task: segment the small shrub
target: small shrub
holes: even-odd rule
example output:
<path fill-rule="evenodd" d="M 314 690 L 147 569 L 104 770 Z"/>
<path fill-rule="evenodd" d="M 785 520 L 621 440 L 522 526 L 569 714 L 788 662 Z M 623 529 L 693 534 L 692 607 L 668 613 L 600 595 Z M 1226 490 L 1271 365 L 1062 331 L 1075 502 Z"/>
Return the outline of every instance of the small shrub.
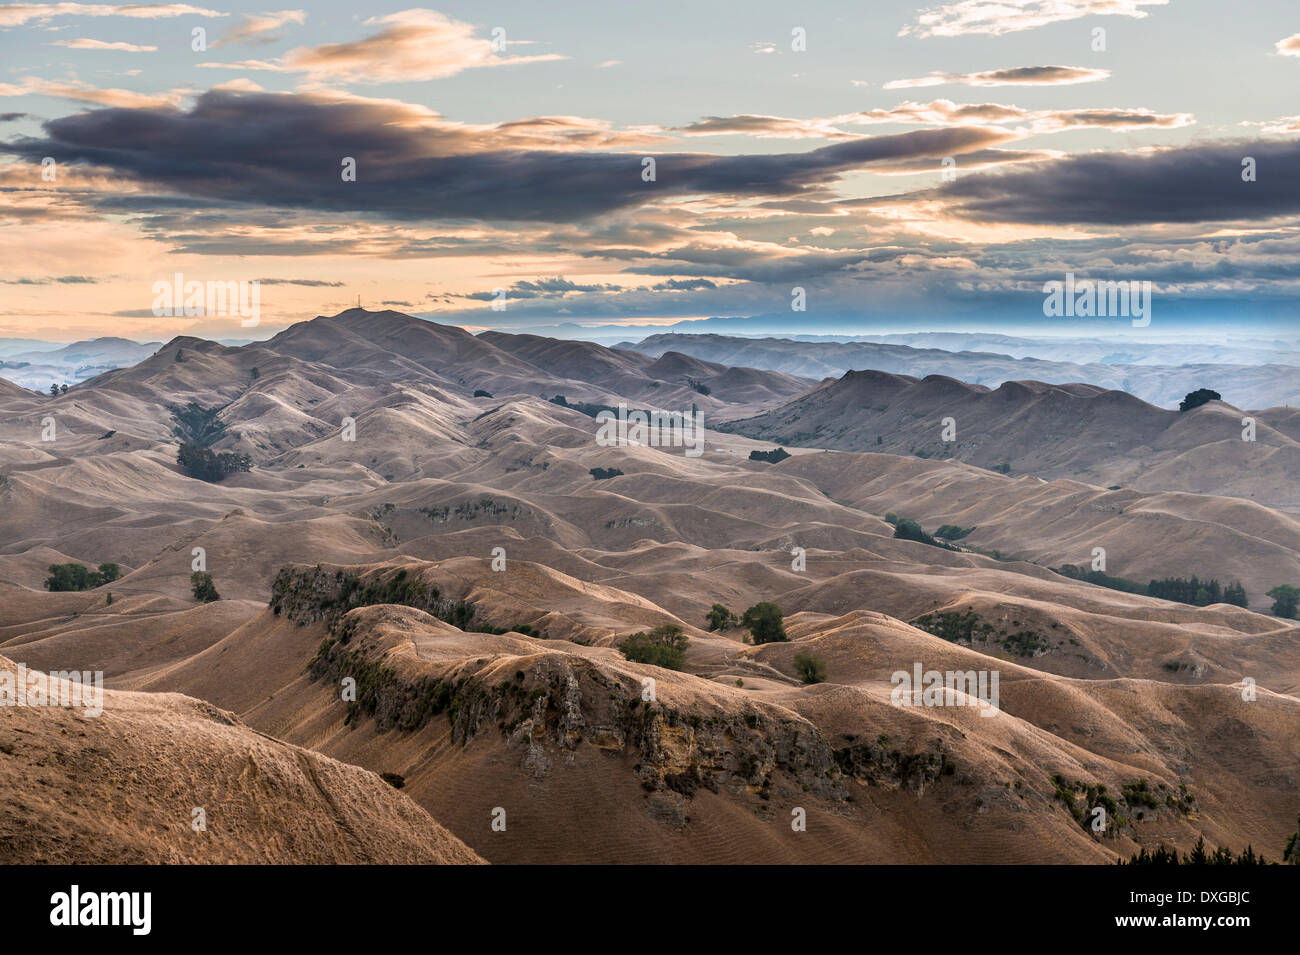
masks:
<path fill-rule="evenodd" d="M 794 660 L 794 667 L 802 682 L 809 685 L 825 682 L 827 678 L 827 670 L 825 661 L 806 652 L 797 655 Z"/>

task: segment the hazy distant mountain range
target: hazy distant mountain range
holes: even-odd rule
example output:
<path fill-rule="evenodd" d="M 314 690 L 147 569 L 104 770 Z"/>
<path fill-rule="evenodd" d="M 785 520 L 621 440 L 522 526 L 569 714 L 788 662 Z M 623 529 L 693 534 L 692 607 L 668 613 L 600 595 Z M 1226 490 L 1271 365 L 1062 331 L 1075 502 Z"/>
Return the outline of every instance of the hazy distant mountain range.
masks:
<path fill-rule="evenodd" d="M 1056 384 L 1080 382 L 1127 392 L 1156 405 L 1173 408 L 1189 392 L 1203 387 L 1216 390 L 1237 407 L 1264 408 L 1300 404 L 1300 352 L 1253 342 L 1230 348 L 1201 345 L 1122 345 L 1093 342 L 1038 342 L 994 336 L 934 335 L 888 336 L 931 345 L 920 349 L 909 344 L 818 341 L 697 335 L 657 334 L 636 343 L 622 343 L 617 347 L 653 355 L 674 351 L 717 362 L 777 370 L 808 377 L 839 376 L 850 370 L 872 370 L 920 377 L 940 375 L 994 388 L 1008 381 L 1035 380 Z M 1077 354 L 1072 360 L 1056 360 L 1041 356 Z M 999 351 L 948 350 L 959 346 L 965 349 L 997 347 Z"/>

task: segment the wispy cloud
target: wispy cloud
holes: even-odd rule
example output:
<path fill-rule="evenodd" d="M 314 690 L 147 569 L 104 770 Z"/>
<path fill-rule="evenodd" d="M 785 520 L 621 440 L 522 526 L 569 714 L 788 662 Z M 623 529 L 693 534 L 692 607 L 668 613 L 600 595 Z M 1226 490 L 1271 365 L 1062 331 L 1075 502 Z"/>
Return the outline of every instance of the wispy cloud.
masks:
<path fill-rule="evenodd" d="M 240 22 L 216 42 L 212 44 L 213 48 L 234 43 L 255 43 L 264 44 L 274 42 L 281 38 L 272 32 L 290 24 L 302 25 L 306 20 L 306 10 L 283 10 L 256 14 L 244 14 Z"/>
<path fill-rule="evenodd" d="M 925 37 L 975 35 L 999 35 L 1027 30 L 1089 16 L 1114 15 L 1142 18 L 1150 15 L 1142 7 L 1166 5 L 1170 0 L 958 0 L 952 3 L 924 9 L 919 12 L 914 23 L 904 27 L 898 34 Z"/>
<path fill-rule="evenodd" d="M 1109 77 L 1110 73 L 1106 70 L 1064 66 L 1031 66 L 966 73 L 952 73 L 935 71 L 924 77 L 889 81 L 882 86 L 885 90 L 927 87 L 952 84 L 960 84 L 974 87 L 1071 85 L 1101 81 Z"/>
<path fill-rule="evenodd" d="M 130 109 L 152 109 L 178 106 L 191 91 L 185 90 L 175 90 L 164 93 L 150 94 L 115 88 L 99 88 L 80 81 L 53 81 L 32 77 L 25 77 L 19 84 L 0 83 L 0 97 L 10 96 L 43 95 L 103 106 Z"/>
<path fill-rule="evenodd" d="M 204 62 L 200 67 L 304 73 L 316 81 L 371 84 L 420 81 L 449 77 L 468 69 L 564 60 L 566 56 L 555 54 L 512 56 L 494 51 L 492 41 L 475 35 L 475 26 L 430 10 L 414 9 L 366 20 L 366 25 L 382 27 L 377 33 L 357 41 L 296 48 L 275 61 L 249 60 L 232 63 Z"/>
<path fill-rule="evenodd" d="M 158 47 L 150 45 L 140 45 L 119 41 L 111 42 L 85 38 L 56 41 L 53 45 L 72 49 L 87 50 L 134 52 L 156 52 Z"/>
<path fill-rule="evenodd" d="M 92 17 L 122 17 L 136 19 L 162 19 L 182 16 L 223 17 L 228 14 L 210 9 L 183 4 L 135 4 L 117 5 L 64 2 L 63 3 L 7 4 L 0 7 L 0 26 L 17 26 L 33 21 L 42 22 L 55 17 L 69 16 Z"/>

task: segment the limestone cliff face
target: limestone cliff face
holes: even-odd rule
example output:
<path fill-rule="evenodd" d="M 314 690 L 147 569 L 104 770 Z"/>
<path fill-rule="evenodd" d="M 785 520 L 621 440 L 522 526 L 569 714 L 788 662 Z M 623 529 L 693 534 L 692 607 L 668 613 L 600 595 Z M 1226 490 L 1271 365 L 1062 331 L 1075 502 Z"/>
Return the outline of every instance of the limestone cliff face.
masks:
<path fill-rule="evenodd" d="M 413 636 L 438 643 L 439 627 L 419 610 L 445 621 L 463 618 L 466 610 L 398 570 L 360 582 L 348 572 L 323 568 L 284 568 L 275 580 L 271 607 L 302 624 L 326 621 L 329 631 L 309 669 L 313 679 L 335 682 L 355 678 L 358 691 L 347 720 L 370 716 L 381 731 L 415 731 L 445 713 L 454 740 L 464 745 L 484 731 L 496 730 L 506 745 L 518 751 L 522 771 L 539 776 L 550 774 L 584 744 L 630 756 L 634 773 L 645 788 L 668 797 L 668 812 L 702 788 L 767 797 L 775 791 L 809 793 L 835 802 L 846 798 L 850 780 L 920 792 L 952 767 L 940 741 L 924 752 L 906 755 L 863 741 L 836 750 L 813 723 L 783 707 L 758 701 L 713 682 L 682 673 L 594 660 L 566 641 L 511 639 L 514 652 L 469 649 L 455 659 L 429 660 L 418 654 Z M 403 595 L 416 610 L 391 605 L 363 606 L 366 600 Z M 654 698 L 646 699 L 643 672 L 656 674 Z"/>

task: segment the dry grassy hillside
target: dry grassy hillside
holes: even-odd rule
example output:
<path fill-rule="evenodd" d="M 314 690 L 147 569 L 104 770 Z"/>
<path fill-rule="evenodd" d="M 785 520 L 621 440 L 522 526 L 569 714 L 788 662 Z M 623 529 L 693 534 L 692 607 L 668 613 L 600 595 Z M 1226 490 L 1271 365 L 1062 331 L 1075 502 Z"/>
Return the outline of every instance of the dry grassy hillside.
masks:
<path fill-rule="evenodd" d="M 136 367 L 114 371 L 54 397 L 0 391 L 0 655 L 42 671 L 99 669 L 118 695 L 84 745 L 145 781 L 202 752 L 203 777 L 180 773 L 165 791 L 244 804 L 249 751 L 280 799 L 303 798 L 311 808 L 294 836 L 271 827 L 279 801 L 217 845 L 219 859 L 433 858 L 432 817 L 487 861 L 1107 862 L 1159 841 L 1187 848 L 1199 837 L 1277 858 L 1296 816 L 1300 667 L 1297 623 L 1270 615 L 1269 588 L 1300 581 L 1300 524 L 1266 500 L 1287 491 L 1284 442 L 1297 440 L 1295 415 L 1260 414 L 1259 468 L 1227 478 L 1232 409 L 1214 403 L 1180 416 L 1095 387 L 1016 384 L 992 392 L 958 382 L 861 375 L 804 393 L 799 379 L 670 354 L 656 358 L 528 336 L 473 335 L 396 314 L 349 310 L 240 349 L 179 338 Z M 5 779 L 16 799 L 54 832 L 77 810 L 98 839 L 85 859 L 197 858 L 159 828 L 168 809 L 133 796 L 125 830 L 115 789 L 96 788 L 50 755 L 76 718 L 65 712 L 0 711 L 41 745 Z M 820 440 L 776 464 L 748 459 L 774 441 L 709 429 L 699 457 L 671 447 L 601 446 L 591 414 L 547 399 L 704 409 L 709 424 L 733 416 L 798 425 L 795 408 L 854 442 L 869 434 L 868 451 L 828 452 Z M 1192 606 L 1083 583 L 1051 569 L 1086 562 L 1103 546 L 1110 573 L 1138 580 L 1189 575 L 1244 583 L 1250 606 Z M 972 706 L 892 706 L 891 677 L 915 666 L 1001 674 L 1000 712 L 985 718 Z M 207 429 L 213 451 L 248 455 L 250 470 L 201 481 L 177 464 L 179 414 Z M 790 641 L 753 646 L 739 627 L 705 628 L 715 602 L 738 614 L 764 600 L 780 605 Z M 679 626 L 688 643 L 681 672 L 628 661 L 617 647 L 630 633 Z M 951 405 L 974 463 L 908 454 L 907 437 Z M 117 565 L 117 578 L 82 591 L 45 591 L 50 564 Z M 890 510 L 934 531 L 943 523 L 973 529 L 950 548 L 895 537 Z M 976 466 L 1010 451 L 1060 475 L 1050 480 Z M 1101 837 L 1077 819 L 1105 786 L 1117 823 Z M 361 793 L 379 793 L 371 842 L 350 840 Z M 1102 482 L 1094 472 L 1152 461 L 1143 481 Z M 221 599 L 199 604 L 191 586 L 196 563 L 209 572 Z M 819 657 L 826 682 L 803 684 L 795 657 Z M 875 445 L 876 403 L 900 431 Z M 310 760 L 329 795 L 313 796 L 301 760 Z M 43 779 L 81 796 L 55 805 Z M 207 704 L 237 715 L 244 725 L 213 722 Z M 310 855 L 304 831 L 333 834 Z M 794 808 L 807 810 L 807 832 L 790 829 Z M 403 775 L 399 794 L 372 773 Z M 347 676 L 357 679 L 358 700 L 341 698 Z M 643 679 L 655 679 L 656 700 L 641 700 Z M 61 859 L 47 843 L 22 850 Z"/>
<path fill-rule="evenodd" d="M 0 863 L 192 864 L 209 863 L 337 864 L 341 863 L 470 864 L 483 861 L 411 801 L 373 773 L 263 735 L 209 703 L 170 693 L 104 692 L 102 715 L 89 716 L 80 707 L 6 706 L 0 709 L 4 729 L 0 763 Z M 17 679 L 17 665 L 0 656 L 0 672 Z"/>

